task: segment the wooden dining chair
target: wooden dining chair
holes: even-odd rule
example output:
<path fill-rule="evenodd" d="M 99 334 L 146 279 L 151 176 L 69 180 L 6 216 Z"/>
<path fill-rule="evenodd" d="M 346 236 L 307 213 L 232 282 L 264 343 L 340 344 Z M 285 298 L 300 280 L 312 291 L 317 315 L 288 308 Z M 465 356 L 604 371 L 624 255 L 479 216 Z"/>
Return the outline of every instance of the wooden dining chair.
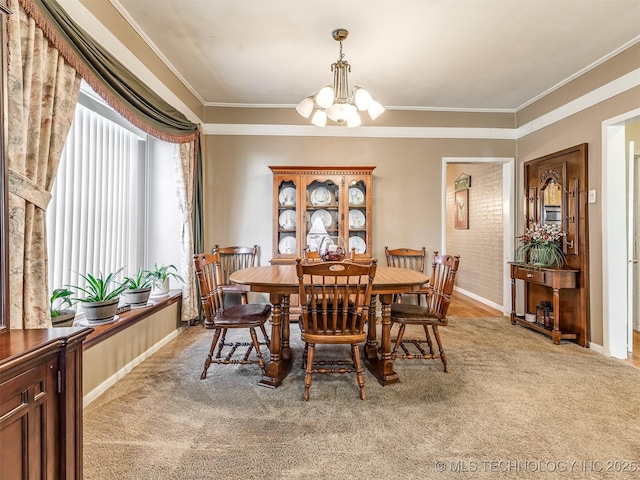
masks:
<path fill-rule="evenodd" d="M 319 251 L 317 250 L 311 250 L 307 246 L 303 251 L 303 260 L 307 263 L 313 263 L 320 262 L 321 260 L 319 256 Z"/>
<path fill-rule="evenodd" d="M 402 248 L 389 249 L 389 247 L 385 246 L 385 253 L 387 261 L 387 265 L 391 267 L 396 267 L 405 268 L 417 271 L 425 274 L 426 252 L 425 246 L 420 249 Z M 428 289 L 426 285 L 411 294 L 416 294 L 418 306 L 422 303 L 422 297 L 428 295 Z M 394 298 L 394 302 L 402 303 L 402 294 L 397 294 Z"/>
<path fill-rule="evenodd" d="M 236 294 L 240 295 L 241 303 L 245 304 L 248 303 L 248 298 L 247 291 L 240 286 L 232 283 L 229 279 L 230 275 L 237 270 L 245 268 L 251 268 L 255 266 L 258 252 L 258 245 L 251 247 L 237 246 L 221 247 L 216 244 L 212 250 L 212 254 L 219 253 L 223 277 L 221 286 L 224 294 Z"/>
<path fill-rule="evenodd" d="M 301 339 L 305 344 L 306 356 L 303 400 L 308 401 L 313 373 L 355 373 L 362 401 L 366 398 L 359 346 L 366 338 L 365 324 L 368 317 L 372 286 L 376 271 L 376 259 L 372 260 L 368 266 L 349 262 L 334 262 L 304 263 L 302 259 L 297 259 L 296 263 L 301 309 L 300 323 Z M 316 344 L 338 344 L 351 345 L 351 359 L 342 361 L 314 361 Z"/>
<path fill-rule="evenodd" d="M 443 348 L 438 327 L 448 325 L 447 313 L 460 260 L 459 256 L 447 255 L 438 255 L 438 252 L 434 252 L 431 276 L 428 286 L 427 302 L 426 306 L 403 303 L 392 303 L 390 313 L 392 325 L 399 324 L 399 328 L 392 351 L 392 359 L 431 359 L 440 358 L 443 363 L 445 372 L 449 372 L 446 355 Z M 404 340 L 406 325 L 419 325 L 423 327 L 425 336 L 424 340 L 416 339 Z M 438 354 L 434 352 L 433 344 L 428 329 L 430 325 L 438 346 Z M 428 352 L 423 348 L 425 343 L 428 345 Z M 411 351 L 407 346 L 412 345 Z"/>
<path fill-rule="evenodd" d="M 205 380 L 209 366 L 213 363 L 220 364 L 251 364 L 258 363 L 263 372 L 265 364 L 259 345 L 269 346 L 269 339 L 264 325 L 271 315 L 271 305 L 266 303 L 254 304 L 242 304 L 225 307 L 223 302 L 224 298 L 222 283 L 223 274 L 219 254 L 208 254 L 204 253 L 194 255 L 194 264 L 200 292 L 201 300 L 206 319 L 214 330 L 212 342 L 200 378 Z M 248 329 L 251 337 L 251 342 L 225 342 L 227 329 Z M 245 353 L 240 360 L 233 357 L 239 347 L 248 347 Z M 261 329 L 264 338 L 264 342 L 259 342 L 255 331 L 256 327 Z M 252 349 L 255 349 L 257 360 L 249 359 Z M 230 347 L 223 359 L 222 354 L 224 347 Z M 216 344 L 218 349 L 214 359 Z"/>

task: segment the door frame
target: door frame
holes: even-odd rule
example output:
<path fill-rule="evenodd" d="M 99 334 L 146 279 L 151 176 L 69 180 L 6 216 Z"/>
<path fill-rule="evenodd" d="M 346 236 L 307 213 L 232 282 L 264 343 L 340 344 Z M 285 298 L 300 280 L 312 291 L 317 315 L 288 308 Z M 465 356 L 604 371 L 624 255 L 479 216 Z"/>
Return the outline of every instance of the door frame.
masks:
<path fill-rule="evenodd" d="M 628 307 L 630 299 L 628 294 L 627 279 L 628 260 L 627 255 L 627 220 L 628 216 L 627 199 L 627 143 L 625 137 L 625 124 L 634 119 L 640 120 L 640 109 L 636 109 L 602 122 L 602 262 L 603 284 L 603 344 L 604 354 L 615 358 L 628 359 L 628 321 Z M 624 176 L 619 174 L 625 172 Z"/>
<path fill-rule="evenodd" d="M 515 211 L 516 207 L 515 196 L 515 157 L 442 157 L 442 171 L 441 236 L 441 251 L 446 252 L 446 197 L 447 175 L 447 165 L 457 163 L 483 163 L 502 164 L 503 192 L 503 268 L 503 306 L 496 305 L 479 296 L 475 296 L 469 292 L 463 292 L 467 295 L 494 308 L 501 310 L 505 316 L 509 315 L 511 310 L 511 287 L 510 272 L 508 262 L 513 261 L 515 253 Z"/>
<path fill-rule="evenodd" d="M 627 296 L 628 301 L 627 308 L 627 351 L 631 354 L 633 350 L 634 313 L 638 313 L 634 295 L 636 287 L 634 283 L 636 280 L 636 268 L 634 264 L 634 250 L 636 241 L 635 236 L 634 220 L 637 218 L 635 207 L 637 203 L 636 197 L 638 189 L 636 182 L 637 174 L 636 170 L 638 161 L 635 154 L 635 142 L 625 138 L 627 146 L 628 169 L 627 174 L 628 197 L 627 206 L 627 225 L 629 226 L 627 237 L 627 288 L 628 291 Z"/>

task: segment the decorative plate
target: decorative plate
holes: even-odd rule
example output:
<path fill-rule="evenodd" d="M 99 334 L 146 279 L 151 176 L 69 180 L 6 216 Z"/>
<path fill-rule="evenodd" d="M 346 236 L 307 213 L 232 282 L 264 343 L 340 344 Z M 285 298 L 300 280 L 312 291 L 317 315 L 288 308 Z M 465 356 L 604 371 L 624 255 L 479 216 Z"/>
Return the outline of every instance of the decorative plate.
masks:
<path fill-rule="evenodd" d="M 349 211 L 349 224 L 350 228 L 355 229 L 360 228 L 364 228 L 366 220 L 364 213 L 361 210 L 353 209 Z"/>
<path fill-rule="evenodd" d="M 333 221 L 332 215 L 326 210 L 322 209 L 314 212 L 311 217 L 311 225 L 315 224 L 315 221 L 320 218 L 325 228 L 329 228 L 332 225 Z"/>
<path fill-rule="evenodd" d="M 318 187 L 313 190 L 310 196 L 311 204 L 317 206 L 323 206 L 331 204 L 331 193 L 327 188 L 323 187 Z"/>
<path fill-rule="evenodd" d="M 366 244 L 364 240 L 360 237 L 358 236 L 353 236 L 349 237 L 349 249 L 355 248 L 355 252 L 359 254 L 362 254 L 366 252 Z"/>
<path fill-rule="evenodd" d="M 281 239 L 279 243 L 278 250 L 280 254 L 296 254 L 296 241 L 295 237 L 291 236 L 286 236 Z"/>
<path fill-rule="evenodd" d="M 365 200 L 363 191 L 360 189 L 356 187 L 352 187 L 350 188 L 349 189 L 349 204 L 352 205 L 360 205 L 364 204 L 364 200 Z"/>
<path fill-rule="evenodd" d="M 296 189 L 292 187 L 285 187 L 280 191 L 279 196 L 279 202 L 281 205 L 290 206 L 295 205 L 296 201 Z"/>
<path fill-rule="evenodd" d="M 280 213 L 279 219 L 279 224 L 282 229 L 287 230 L 294 230 L 296 227 L 296 212 L 293 210 L 285 210 Z"/>

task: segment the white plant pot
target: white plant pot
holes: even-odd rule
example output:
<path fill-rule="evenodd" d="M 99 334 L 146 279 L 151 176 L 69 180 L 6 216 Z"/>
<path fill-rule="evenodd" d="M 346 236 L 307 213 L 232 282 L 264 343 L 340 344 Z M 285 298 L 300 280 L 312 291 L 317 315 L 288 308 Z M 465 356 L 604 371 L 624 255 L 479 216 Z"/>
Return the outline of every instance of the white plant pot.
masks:
<path fill-rule="evenodd" d="M 157 296 L 164 296 L 168 295 L 169 291 L 170 282 L 169 278 L 166 278 L 160 286 L 154 287 L 153 290 L 152 295 Z"/>
<path fill-rule="evenodd" d="M 53 327 L 68 327 L 72 326 L 75 318 L 76 312 L 73 310 L 61 310 L 60 315 L 55 317 L 51 317 Z"/>
<path fill-rule="evenodd" d="M 104 323 L 114 318 L 119 302 L 119 297 L 103 302 L 83 302 L 82 307 L 89 324 L 94 323 Z"/>
<path fill-rule="evenodd" d="M 127 304 L 134 306 L 145 305 L 148 301 L 149 297 L 151 293 L 151 286 L 146 288 L 136 289 L 128 289 L 123 292 L 124 299 Z"/>

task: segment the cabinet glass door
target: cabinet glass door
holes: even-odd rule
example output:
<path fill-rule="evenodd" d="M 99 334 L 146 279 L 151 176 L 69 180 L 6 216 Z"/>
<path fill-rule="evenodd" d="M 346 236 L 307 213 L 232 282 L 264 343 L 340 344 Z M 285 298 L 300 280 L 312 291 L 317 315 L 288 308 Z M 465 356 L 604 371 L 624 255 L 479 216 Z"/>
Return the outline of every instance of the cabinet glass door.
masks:
<path fill-rule="evenodd" d="M 346 193 L 348 205 L 347 223 L 348 231 L 348 246 L 349 250 L 355 248 L 356 255 L 360 255 L 368 253 L 368 243 L 367 232 L 369 228 L 370 216 L 367 207 L 367 198 L 369 194 L 367 181 L 354 179 L 347 182 L 348 189 Z"/>
<path fill-rule="evenodd" d="M 282 255 L 290 255 L 293 257 L 298 254 L 297 243 L 297 233 L 299 229 L 298 220 L 298 195 L 296 183 L 293 180 L 281 181 L 278 187 L 278 195 L 277 199 L 278 205 L 277 232 L 277 237 L 278 241 L 277 246 L 278 253 Z"/>
<path fill-rule="evenodd" d="M 303 249 L 308 247 L 312 251 L 317 251 L 322 238 L 328 235 L 340 235 L 341 218 L 339 213 L 340 197 L 340 180 L 333 178 L 316 178 L 307 180 L 305 188 L 306 211 L 304 217 L 304 222 L 305 234 L 303 237 Z"/>

